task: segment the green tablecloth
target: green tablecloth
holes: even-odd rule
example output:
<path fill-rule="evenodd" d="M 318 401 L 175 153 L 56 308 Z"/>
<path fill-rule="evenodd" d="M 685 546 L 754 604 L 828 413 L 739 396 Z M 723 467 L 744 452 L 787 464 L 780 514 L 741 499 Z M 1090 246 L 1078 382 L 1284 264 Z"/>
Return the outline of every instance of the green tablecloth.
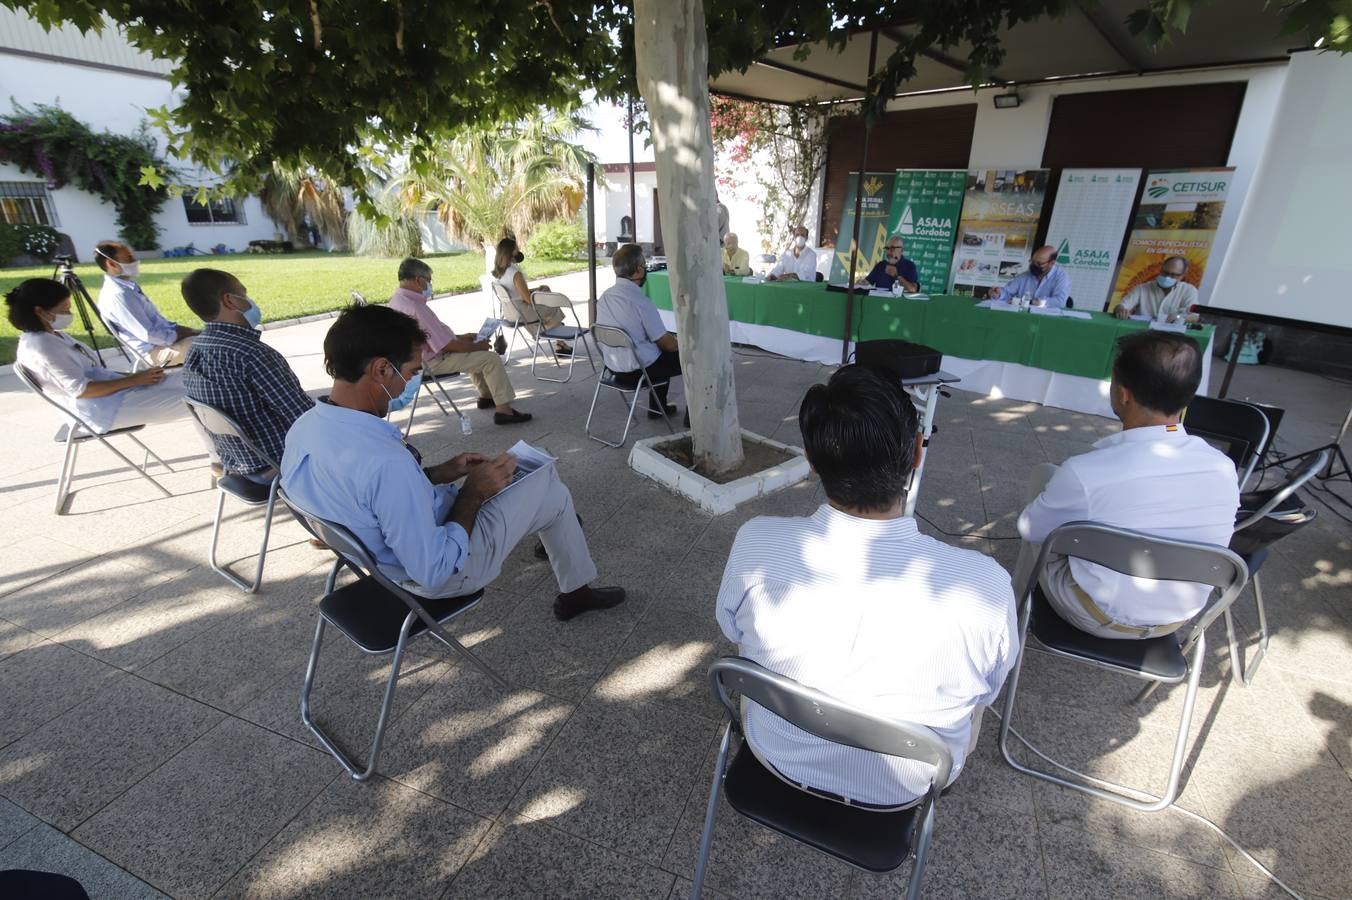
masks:
<path fill-rule="evenodd" d="M 1147 328 L 1144 322 L 1121 320 L 1101 312 L 1091 312 L 1091 319 L 1065 318 L 1022 312 L 1002 312 L 977 307 L 970 297 L 934 295 L 927 302 L 860 295 L 856 295 L 851 340 L 901 339 L 929 345 L 952 357 L 1013 363 L 1054 372 L 1098 379 L 1108 379 L 1115 343 L 1122 335 Z M 725 282 L 730 319 L 749 324 L 775 327 L 843 341 L 846 296 L 819 283 L 747 284 L 730 276 Z M 659 309 L 672 310 L 669 280 L 666 272 L 649 273 L 644 290 Z M 1214 332 L 1213 325 L 1187 332 L 1205 353 Z"/>

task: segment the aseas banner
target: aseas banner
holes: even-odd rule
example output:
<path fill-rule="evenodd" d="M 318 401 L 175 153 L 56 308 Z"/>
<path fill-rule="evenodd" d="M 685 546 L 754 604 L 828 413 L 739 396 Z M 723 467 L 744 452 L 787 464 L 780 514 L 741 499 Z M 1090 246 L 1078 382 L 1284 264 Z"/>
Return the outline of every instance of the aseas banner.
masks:
<path fill-rule="evenodd" d="M 1062 173 L 1045 242 L 1057 249 L 1057 263 L 1069 273 L 1076 307 L 1087 310 L 1101 310 L 1112 285 L 1112 278 L 1141 177 L 1141 169 L 1065 169 Z"/>
<path fill-rule="evenodd" d="M 968 171 L 956 249 L 949 278 L 950 293 L 985 296 L 993 286 L 1002 286 L 1026 268 L 1033 249 L 1032 245 L 1042 213 L 1048 174 L 1047 169 L 984 169 Z"/>
<path fill-rule="evenodd" d="M 862 279 L 882 257 L 888 234 L 896 172 L 865 172 L 860 213 L 859 254 L 855 272 L 856 279 Z M 859 181 L 858 173 L 850 173 L 838 239 L 830 270 L 829 281 L 834 284 L 844 284 L 849 280 L 851 243 L 853 238 L 856 192 Z"/>
<path fill-rule="evenodd" d="M 1232 179 L 1234 168 L 1201 168 L 1197 169 L 1151 171 L 1147 176 L 1145 191 L 1135 216 L 1131 235 L 1110 299 L 1110 310 L 1115 308 L 1128 291 L 1157 277 L 1164 261 L 1173 256 L 1183 256 L 1189 263 L 1184 280 L 1196 287 L 1201 283 Z"/>
<path fill-rule="evenodd" d="M 896 172 L 891 213 L 886 236 L 899 235 L 903 240 L 905 256 L 916 264 L 922 289 L 936 293 L 943 292 L 952 260 L 954 243 L 967 177 L 966 170 L 936 170 L 904 169 Z"/>

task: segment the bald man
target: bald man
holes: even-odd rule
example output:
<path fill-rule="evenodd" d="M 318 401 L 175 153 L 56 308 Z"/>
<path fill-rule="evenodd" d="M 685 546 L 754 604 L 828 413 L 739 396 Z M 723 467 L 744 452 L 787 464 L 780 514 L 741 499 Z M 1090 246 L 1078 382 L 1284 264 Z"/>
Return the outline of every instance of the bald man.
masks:
<path fill-rule="evenodd" d="M 722 261 L 723 275 L 748 276 L 752 274 L 748 252 L 738 247 L 738 236 L 734 233 L 728 233 L 723 241 Z"/>
<path fill-rule="evenodd" d="M 1033 253 L 1028 270 L 1015 277 L 1002 288 L 997 286 L 988 294 L 991 299 L 1016 298 L 1026 295 L 1030 297 L 1036 305 L 1052 308 L 1064 308 L 1070 296 L 1071 286 L 1069 275 L 1056 262 L 1056 249 L 1048 245 L 1040 248 Z"/>
<path fill-rule="evenodd" d="M 1162 263 L 1160 274 L 1153 280 L 1137 286 L 1127 293 L 1116 308 L 1115 313 L 1118 318 L 1125 318 L 1137 313 L 1156 319 L 1172 321 L 1187 315 L 1198 299 L 1198 289 L 1184 280 L 1189 264 L 1187 258 L 1180 256 L 1171 256 Z"/>

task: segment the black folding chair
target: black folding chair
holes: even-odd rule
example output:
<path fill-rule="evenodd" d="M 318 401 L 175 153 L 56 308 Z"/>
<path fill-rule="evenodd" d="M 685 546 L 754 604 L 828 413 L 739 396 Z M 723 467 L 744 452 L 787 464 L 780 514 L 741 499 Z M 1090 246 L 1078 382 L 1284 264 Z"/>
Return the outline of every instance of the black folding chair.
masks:
<path fill-rule="evenodd" d="M 209 549 L 209 563 L 212 569 L 229 582 L 247 593 L 256 593 L 261 585 L 279 483 L 280 463 L 257 445 L 240 425 L 228 415 L 212 405 L 185 397 L 186 405 L 203 430 L 213 438 L 228 436 L 243 442 L 248 449 L 271 466 L 273 474 L 268 483 L 262 483 L 240 474 L 226 473 L 215 480 L 219 493 Z M 249 507 L 265 507 L 263 533 L 253 580 L 248 583 L 217 562 L 217 550 L 225 500 L 227 496 L 233 497 Z"/>
<path fill-rule="evenodd" d="M 720 791 L 737 813 L 856 867 L 875 873 L 894 871 L 909 859 L 914 860 L 906 898 L 919 898 L 940 792 L 948 782 L 952 764 L 950 752 L 939 736 L 927 727 L 891 719 L 859 708 L 780 675 L 742 657 L 722 657 L 708 671 L 713 692 L 728 714 L 716 762 L 694 877 L 692 899 L 701 896 L 710 855 Z M 753 701 L 796 727 L 829 742 L 925 763 L 936 769 L 925 794 L 914 807 L 892 811 L 851 806 L 801 789 L 768 770 L 747 747 L 740 723 L 741 714 L 731 692 Z"/>
<path fill-rule="evenodd" d="M 48 395 L 32 373 L 17 362 L 13 367 L 15 374 L 26 387 L 59 412 L 66 421 L 54 439 L 65 444 L 65 452 L 61 473 L 58 480 L 55 513 L 62 516 L 69 495 L 79 446 L 87 441 L 96 440 L 117 456 L 139 475 L 151 483 L 166 497 L 173 497 L 172 493 L 147 472 L 150 458 L 170 472 L 175 471 L 134 435 L 146 426 L 138 424 L 99 433 L 77 414 Z M 125 436 L 142 449 L 146 456 L 141 466 L 137 465 L 107 439 L 113 436 Z"/>
<path fill-rule="evenodd" d="M 281 490 L 278 496 L 312 535 L 327 545 L 338 557 L 328 575 L 301 696 L 301 720 L 356 781 L 366 780 L 376 769 L 406 647 L 410 640 L 426 633 L 504 688 L 508 687 L 508 682 L 443 629 L 445 623 L 475 607 L 483 597 L 482 589 L 465 596 L 435 599 L 418 597 L 385 576 L 361 541 L 347 528 L 303 510 Z M 394 654 L 366 767 L 360 768 L 312 719 L 310 698 L 326 626 L 331 625 L 369 656 Z M 344 566 L 358 576 L 358 581 L 336 588 L 338 574 Z"/>
<path fill-rule="evenodd" d="M 1268 648 L 1269 636 L 1259 574 L 1273 544 L 1302 528 L 1316 517 L 1317 511 L 1301 501 L 1296 491 L 1310 480 L 1328 464 L 1332 454 L 1331 450 L 1325 449 L 1308 460 L 1305 466 L 1290 473 L 1283 483 L 1272 489 L 1243 494 L 1230 547 L 1246 564 L 1253 589 L 1259 626 L 1258 647 L 1255 656 L 1245 666 L 1235 631 L 1231 609 L 1224 612 L 1233 672 L 1245 687 L 1250 685 Z"/>
<path fill-rule="evenodd" d="M 1235 463 L 1241 491 L 1249 480 L 1268 444 L 1270 427 L 1268 416 L 1256 405 L 1242 401 L 1214 398 L 1198 395 L 1189 402 L 1182 419 L 1186 431 L 1217 445 Z"/>
<path fill-rule="evenodd" d="M 1245 562 L 1225 547 L 1168 539 L 1080 520 L 1055 529 L 1042 544 L 1039 555 L 1021 595 L 1019 657 L 1008 681 L 1000 731 L 1000 751 L 1010 766 L 1026 774 L 1144 812 L 1158 811 L 1171 805 L 1176 798 L 1187 747 L 1187 739 L 1205 653 L 1205 629 L 1229 608 L 1248 580 Z M 1160 798 L 1127 786 L 1103 781 L 1059 763 L 1054 764 L 1076 780 L 1024 765 L 1013 757 L 1009 743 L 1018 686 L 1030 634 L 1052 655 L 1150 682 L 1135 699 L 1138 704 L 1160 685 L 1188 681 L 1166 789 Z M 1080 559 L 1128 575 L 1159 581 L 1173 581 L 1209 585 L 1220 590 L 1197 616 L 1181 646 L 1176 633 L 1142 639 L 1109 639 L 1085 633 L 1062 620 L 1047 601 L 1040 584 L 1040 577 L 1051 555 Z M 1034 750 L 1049 762 L 1052 758 Z"/>

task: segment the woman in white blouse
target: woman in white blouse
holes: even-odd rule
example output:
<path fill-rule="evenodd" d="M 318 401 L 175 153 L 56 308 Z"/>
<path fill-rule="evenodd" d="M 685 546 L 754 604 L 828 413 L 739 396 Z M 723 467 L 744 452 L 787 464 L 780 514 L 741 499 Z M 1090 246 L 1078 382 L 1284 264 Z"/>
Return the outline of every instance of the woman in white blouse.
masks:
<path fill-rule="evenodd" d="M 96 355 L 87 346 L 63 332 L 72 322 L 70 291 L 59 282 L 41 278 L 26 280 L 6 295 L 8 319 L 21 332 L 15 364 L 24 367 L 48 396 L 70 410 L 100 433 L 129 426 L 185 419 L 189 414 L 184 399 L 180 370 L 170 374 L 158 366 L 128 375 L 101 366 Z"/>
<path fill-rule="evenodd" d="M 556 307 L 535 307 L 524 275 L 516 265 L 525 259 L 515 240 L 511 238 L 504 238 L 497 244 L 492 275 L 499 284 L 503 285 L 511 296 L 526 307 L 532 307 L 545 331 L 564 323 L 563 311 Z M 502 318 L 509 322 L 516 322 L 522 317 L 514 306 L 502 309 Z M 566 343 L 558 340 L 555 345 L 556 352 L 565 354 L 572 352 Z M 539 285 L 536 290 L 549 291 L 548 285 Z M 531 326 L 531 333 L 535 334 L 537 326 Z"/>

